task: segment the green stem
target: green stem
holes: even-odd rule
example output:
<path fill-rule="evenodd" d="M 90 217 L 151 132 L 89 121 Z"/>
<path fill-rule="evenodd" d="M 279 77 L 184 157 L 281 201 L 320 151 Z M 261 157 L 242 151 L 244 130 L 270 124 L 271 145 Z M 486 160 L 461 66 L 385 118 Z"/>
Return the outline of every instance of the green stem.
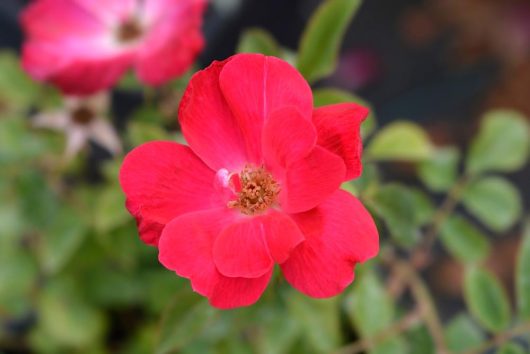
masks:
<path fill-rule="evenodd" d="M 376 343 L 381 343 L 388 339 L 400 334 L 401 333 L 406 331 L 417 324 L 420 323 L 422 315 L 419 310 L 414 310 L 384 330 L 374 336 L 362 339 L 358 341 L 345 346 L 336 351 L 335 354 L 355 354 L 364 352 L 371 348 Z"/>
<path fill-rule="evenodd" d="M 461 354 L 480 354 L 488 351 L 493 348 L 501 345 L 515 337 L 526 334 L 530 333 L 530 322 L 525 322 L 511 329 L 504 332 L 498 334 L 478 347 L 464 352 Z"/>
<path fill-rule="evenodd" d="M 466 175 L 462 175 L 449 191 L 445 199 L 435 213 L 430 227 L 426 233 L 423 240 L 423 245 L 419 247 L 413 256 L 413 264 L 425 264 L 421 261 L 415 261 L 424 257 L 431 252 L 430 251 L 434 244 L 443 224 L 451 214 L 459 203 L 464 190 L 468 183 L 470 178 Z"/>

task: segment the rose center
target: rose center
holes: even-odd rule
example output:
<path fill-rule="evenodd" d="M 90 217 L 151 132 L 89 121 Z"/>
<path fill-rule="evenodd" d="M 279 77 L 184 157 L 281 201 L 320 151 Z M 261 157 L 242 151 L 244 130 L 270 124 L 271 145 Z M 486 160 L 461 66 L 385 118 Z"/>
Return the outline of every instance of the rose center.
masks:
<path fill-rule="evenodd" d="M 119 42 L 123 43 L 127 43 L 135 40 L 141 37 L 143 33 L 143 30 L 139 22 L 135 19 L 129 19 L 121 24 L 117 31 L 117 38 Z"/>
<path fill-rule="evenodd" d="M 78 124 L 82 125 L 86 125 L 92 121 L 95 117 L 95 115 L 93 111 L 87 107 L 83 106 L 81 106 L 73 111 L 71 115 L 73 121 Z"/>
<path fill-rule="evenodd" d="M 228 207 L 238 209 L 244 214 L 249 215 L 253 215 L 261 213 L 265 211 L 276 203 L 280 188 L 279 184 L 274 180 L 271 174 L 262 167 L 257 168 L 252 166 L 247 166 L 237 175 L 232 176 L 231 183 L 236 193 L 237 199 L 233 200 L 228 203 Z"/>

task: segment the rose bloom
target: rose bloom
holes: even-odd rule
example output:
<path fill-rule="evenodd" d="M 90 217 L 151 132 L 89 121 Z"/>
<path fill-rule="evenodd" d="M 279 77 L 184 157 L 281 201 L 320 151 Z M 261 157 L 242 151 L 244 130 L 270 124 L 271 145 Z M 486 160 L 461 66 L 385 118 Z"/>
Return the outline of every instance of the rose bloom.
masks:
<path fill-rule="evenodd" d="M 183 73 L 188 69 L 203 46 L 203 40 L 200 30 L 206 0 L 36 0 L 25 9 L 21 17 L 21 22 L 27 38 L 23 48 L 22 64 L 26 71 L 36 80 L 51 82 L 68 94 L 86 95 L 111 87 L 117 82 L 127 69 L 134 67 L 139 80 L 146 84 L 154 86 L 159 85 Z"/>
<path fill-rule="evenodd" d="M 279 264 L 287 281 L 304 294 L 318 298 L 337 295 L 354 280 L 354 265 L 377 255 L 379 246 L 377 229 L 370 214 L 354 196 L 340 189 L 340 184 L 361 174 L 361 152 L 360 125 L 368 113 L 368 109 L 352 103 L 332 105 L 313 110 L 311 89 L 301 75 L 287 63 L 277 58 L 254 54 L 239 54 L 221 62 L 216 62 L 193 76 L 180 104 L 179 121 L 189 147 L 173 142 L 149 142 L 135 149 L 127 155 L 120 172 L 120 181 L 127 198 L 126 206 L 137 221 L 141 238 L 148 244 L 158 246 L 160 262 L 180 276 L 190 279 L 193 290 L 208 298 L 212 305 L 219 308 L 231 308 L 249 305 L 257 301 L 270 280 L 275 264 Z"/>

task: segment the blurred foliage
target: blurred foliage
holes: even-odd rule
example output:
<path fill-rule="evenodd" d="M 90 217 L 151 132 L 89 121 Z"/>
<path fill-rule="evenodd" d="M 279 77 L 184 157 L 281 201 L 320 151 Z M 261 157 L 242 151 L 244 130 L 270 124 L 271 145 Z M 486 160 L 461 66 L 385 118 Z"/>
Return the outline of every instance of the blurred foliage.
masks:
<path fill-rule="evenodd" d="M 258 305 L 229 311 L 218 311 L 191 290 L 187 281 L 158 265 L 156 249 L 141 244 L 133 220 L 127 212 L 117 178 L 123 155 L 98 163 L 98 178 L 87 178 L 87 151 L 68 163 L 61 159 L 65 139 L 59 134 L 33 129 L 28 112 L 60 104 L 61 97 L 53 89 L 33 83 L 20 69 L 15 53 L 1 52 L 0 65 L 0 353 L 222 353 L 367 353 L 374 354 L 486 353 L 517 354 L 530 351 L 530 220 L 522 226 L 525 210 L 518 187 L 500 173 L 515 172 L 529 163 L 529 120 L 516 112 L 501 110 L 487 112 L 466 153 L 456 146 L 436 146 L 422 127 L 402 119 L 376 130 L 376 116 L 373 111 L 361 128 L 366 147 L 363 177 L 342 186 L 360 198 L 374 214 L 381 234 L 381 253 L 378 258 L 356 268 L 356 282 L 337 298 L 318 300 L 305 297 L 288 286 L 280 276 L 275 277 Z M 342 38 L 361 2 L 357 0 L 326 0 L 315 13 L 304 32 L 298 54 L 282 48 L 268 32 L 253 27 L 242 34 L 238 51 L 280 56 L 294 63 L 311 84 L 334 72 Z M 145 90 L 146 102 L 129 116 L 121 136 L 129 148 L 151 140 L 183 140 L 177 132 L 166 130 L 161 93 Z M 458 265 L 462 275 L 459 313 L 445 313 L 424 274 L 434 251 Z M 513 289 L 488 267 L 488 259 L 496 254 L 493 235 L 499 237 L 522 233 L 517 254 Z M 315 106 L 347 102 L 369 105 L 354 94 L 330 87 L 314 89 Z M 384 179 L 387 165 L 412 166 L 421 188 Z M 144 90 L 133 75 L 126 76 L 117 89 L 132 91 Z M 178 98 L 189 79 L 188 75 L 163 88 Z"/>

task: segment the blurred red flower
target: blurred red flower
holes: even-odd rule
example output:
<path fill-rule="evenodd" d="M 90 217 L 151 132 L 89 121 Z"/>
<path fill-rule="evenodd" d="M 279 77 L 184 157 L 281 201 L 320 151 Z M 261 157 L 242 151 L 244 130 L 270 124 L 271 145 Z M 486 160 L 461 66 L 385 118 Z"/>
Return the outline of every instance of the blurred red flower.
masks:
<path fill-rule="evenodd" d="M 189 147 L 172 142 L 153 142 L 142 145 L 128 154 L 121 169 L 120 181 L 127 198 L 127 209 L 136 217 L 142 241 L 159 246 L 159 262 L 183 277 L 189 278 L 195 291 L 209 298 L 212 305 L 221 308 L 230 308 L 252 304 L 260 297 L 272 275 L 274 264 L 279 263 L 288 282 L 307 295 L 320 298 L 336 295 L 353 281 L 355 264 L 375 256 L 378 251 L 378 233 L 371 216 L 355 197 L 339 189 L 342 182 L 359 176 L 361 172 L 361 152 L 360 125 L 368 113 L 367 109 L 355 104 L 340 104 L 313 109 L 311 89 L 301 75 L 287 63 L 277 58 L 254 54 L 240 54 L 221 62 L 216 62 L 193 76 L 180 105 L 179 120 Z"/>
<path fill-rule="evenodd" d="M 68 94 L 87 95 L 110 87 L 115 84 L 128 68 L 134 67 L 140 82 L 154 86 L 159 85 L 183 73 L 188 69 L 203 46 L 203 39 L 200 30 L 206 0 L 38 0 L 26 7 L 20 19 L 27 38 L 23 48 L 23 67 L 34 79 L 51 82 Z"/>

